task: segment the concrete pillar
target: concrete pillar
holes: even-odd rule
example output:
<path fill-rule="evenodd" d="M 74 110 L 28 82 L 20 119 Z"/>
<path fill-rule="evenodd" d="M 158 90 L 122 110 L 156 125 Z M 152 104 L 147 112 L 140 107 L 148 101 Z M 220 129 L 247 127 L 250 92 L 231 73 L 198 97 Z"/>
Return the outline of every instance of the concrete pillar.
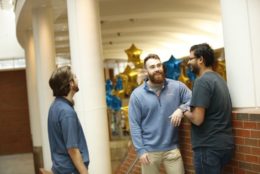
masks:
<path fill-rule="evenodd" d="M 40 116 L 38 97 L 37 89 L 36 68 L 35 52 L 34 43 L 32 32 L 33 31 L 28 31 L 25 35 L 25 45 L 26 67 L 26 71 L 27 87 L 28 101 L 29 107 L 30 125 L 32 138 L 33 146 L 33 151 L 34 161 L 35 173 L 39 173 L 39 168 L 43 167 L 42 143 L 41 125 Z"/>
<path fill-rule="evenodd" d="M 221 6 L 223 22 L 224 43 L 226 62 L 227 76 L 227 80 L 230 91 L 233 104 L 233 107 L 238 108 L 248 108 L 246 107 L 259 108 L 260 106 L 260 78 L 258 77 L 260 73 L 260 60 L 259 56 L 260 44 L 260 25 L 259 21 L 260 15 L 260 0 L 221 0 Z"/>
<path fill-rule="evenodd" d="M 41 122 L 42 136 L 43 158 L 44 162 L 44 166 L 47 170 L 51 169 L 52 163 L 50 153 L 49 142 L 48 138 L 47 123 L 48 112 L 51 102 L 53 101 L 52 92 L 49 86 L 48 82 L 52 72 L 55 68 L 55 59 L 54 36 L 54 32 L 52 14 L 51 9 L 47 7 L 43 7 L 41 8 L 33 9 L 32 19 L 33 21 L 33 34 L 35 46 L 36 65 L 37 93 L 38 91 L 39 106 Z"/>
<path fill-rule="evenodd" d="M 89 169 L 91 174 L 111 174 L 111 169 L 110 150 L 109 143 L 108 126 L 105 97 L 105 83 L 103 67 L 101 39 L 100 24 L 98 5 L 98 1 L 92 0 L 79 0 L 75 1 L 67 0 L 70 43 L 71 60 L 73 71 L 78 75 L 80 92 L 76 96 L 76 109 L 84 130 L 88 145 L 90 154 L 90 164 Z"/>

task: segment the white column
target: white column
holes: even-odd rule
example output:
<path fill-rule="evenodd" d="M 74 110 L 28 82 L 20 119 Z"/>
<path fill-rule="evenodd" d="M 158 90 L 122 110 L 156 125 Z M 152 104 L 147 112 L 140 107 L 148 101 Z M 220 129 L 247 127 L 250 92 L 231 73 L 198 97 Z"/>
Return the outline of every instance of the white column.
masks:
<path fill-rule="evenodd" d="M 36 67 L 35 49 L 32 31 L 31 30 L 26 32 L 25 31 L 24 37 L 26 62 L 26 72 L 27 92 L 29 108 L 30 126 L 33 145 L 34 164 L 35 172 L 36 173 L 38 173 L 40 167 L 42 167 L 42 160 L 43 156 L 42 151 L 42 137 L 41 130 L 42 132 L 41 126 L 40 113 L 39 106 L 39 102 L 37 90 Z"/>
<path fill-rule="evenodd" d="M 27 89 L 28 100 L 29 106 L 30 124 L 32 137 L 33 145 L 34 147 L 38 147 L 42 146 L 42 143 L 41 126 L 39 106 L 36 79 L 36 66 L 35 53 L 34 42 L 33 38 L 32 31 L 28 31 L 25 35 L 25 47 L 26 65 L 26 69 Z"/>
<path fill-rule="evenodd" d="M 51 90 L 48 83 L 50 77 L 55 67 L 55 60 L 54 37 L 54 33 L 52 15 L 51 11 L 47 6 L 42 8 L 33 9 L 32 19 L 33 21 L 33 33 L 35 46 L 36 64 L 36 69 L 37 87 L 39 102 L 40 115 L 41 119 L 42 137 L 43 155 L 44 167 L 47 169 L 51 169 L 52 162 L 50 154 L 48 137 L 47 124 L 48 111 L 51 103 L 53 99 Z"/>
<path fill-rule="evenodd" d="M 260 73 L 260 60 L 259 56 L 260 44 L 260 25 L 259 21 L 260 15 L 260 0 L 221 0 L 222 16 L 223 23 L 224 43 L 226 61 L 227 79 L 228 84 L 230 91 L 233 104 L 233 107 L 245 108 L 246 107 L 260 107 L 260 78 L 258 77 Z"/>
<path fill-rule="evenodd" d="M 75 1 L 67 0 L 68 12 L 69 33 L 70 37 L 70 45 L 72 68 L 78 77 L 80 90 L 78 94 L 76 94 L 76 108 L 84 130 L 88 145 L 90 154 L 90 164 L 89 169 L 91 174 L 111 174 L 111 169 L 110 152 L 108 130 L 108 125 L 106 108 L 105 97 L 105 83 L 103 67 L 101 39 L 100 24 L 98 5 L 98 1 L 92 0 L 79 0 Z"/>

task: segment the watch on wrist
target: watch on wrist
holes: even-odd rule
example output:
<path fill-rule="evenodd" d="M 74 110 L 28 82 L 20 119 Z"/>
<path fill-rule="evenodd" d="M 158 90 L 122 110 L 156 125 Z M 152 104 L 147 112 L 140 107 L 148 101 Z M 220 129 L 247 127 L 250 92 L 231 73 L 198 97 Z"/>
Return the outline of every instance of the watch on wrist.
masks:
<path fill-rule="evenodd" d="M 184 106 L 182 105 L 178 108 L 183 112 L 181 113 L 185 114 L 185 112 L 190 110 L 191 109 L 187 106 Z"/>
<path fill-rule="evenodd" d="M 183 112 L 181 113 L 185 114 L 186 111 L 188 111 L 188 109 L 185 109 L 181 111 Z"/>

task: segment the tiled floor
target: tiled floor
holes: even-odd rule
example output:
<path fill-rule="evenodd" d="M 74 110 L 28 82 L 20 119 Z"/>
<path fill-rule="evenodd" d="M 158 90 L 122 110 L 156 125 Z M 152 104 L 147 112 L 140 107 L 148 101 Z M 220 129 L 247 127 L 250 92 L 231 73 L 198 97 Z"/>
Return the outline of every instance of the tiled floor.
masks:
<path fill-rule="evenodd" d="M 125 158 L 127 154 L 128 148 L 128 146 L 129 140 L 119 140 L 115 141 L 111 141 L 110 143 L 111 155 L 112 173 L 115 173 L 116 171 L 116 170 Z"/>
<path fill-rule="evenodd" d="M 31 153 L 28 153 L 24 154 L 18 154 L 12 155 L 0 156 L 0 174 L 34 174 L 33 156 Z"/>
<path fill-rule="evenodd" d="M 25 154 L 18 154 L 12 155 L 0 156 L 0 174 L 35 174 L 34 171 L 33 156 L 30 152 Z M 126 155 L 127 154 L 128 146 L 128 140 L 121 140 L 117 141 L 112 141 L 110 142 L 111 154 L 112 160 L 111 158 L 113 174 L 114 173 Z"/>

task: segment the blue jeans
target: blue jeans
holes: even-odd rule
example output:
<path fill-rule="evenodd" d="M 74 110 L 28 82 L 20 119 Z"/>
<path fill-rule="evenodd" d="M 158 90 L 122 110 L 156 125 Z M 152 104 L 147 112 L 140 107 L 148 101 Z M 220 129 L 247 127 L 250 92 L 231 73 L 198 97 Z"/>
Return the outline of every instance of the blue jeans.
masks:
<path fill-rule="evenodd" d="M 193 150 L 194 154 L 194 163 L 196 174 L 221 174 L 221 171 L 224 165 L 228 163 L 232 158 L 234 153 L 234 149 L 232 148 L 222 150 L 218 150 L 210 148 L 198 148 Z"/>

